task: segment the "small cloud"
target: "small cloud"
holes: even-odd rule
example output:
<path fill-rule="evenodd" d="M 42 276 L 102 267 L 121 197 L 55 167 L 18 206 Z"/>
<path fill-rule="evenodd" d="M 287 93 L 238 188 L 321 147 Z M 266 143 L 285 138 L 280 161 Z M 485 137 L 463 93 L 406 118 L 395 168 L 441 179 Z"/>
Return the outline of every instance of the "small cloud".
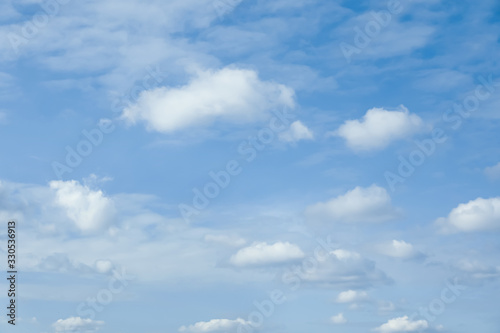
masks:
<path fill-rule="evenodd" d="M 500 179 L 500 162 L 494 166 L 489 167 L 485 168 L 484 172 L 486 176 L 493 180 L 497 180 Z"/>
<path fill-rule="evenodd" d="M 331 322 L 335 324 L 343 324 L 347 323 L 347 319 L 344 317 L 343 313 L 338 313 L 340 314 L 335 315 L 330 318 Z"/>
<path fill-rule="evenodd" d="M 389 320 L 389 321 L 374 330 L 383 333 L 390 333 L 411 332 L 420 332 L 428 329 L 429 327 L 427 320 L 421 320 L 413 321 L 408 318 L 408 316 L 403 316 L 405 317 L 401 317 Z"/>
<path fill-rule="evenodd" d="M 281 141 L 292 143 L 297 142 L 301 140 L 313 140 L 314 136 L 312 132 L 300 121 L 296 121 L 291 124 L 289 129 L 285 132 L 281 133 L 279 137 Z"/>
<path fill-rule="evenodd" d="M 299 260 L 305 256 L 302 250 L 296 245 L 286 242 L 277 242 L 271 245 L 264 242 L 255 243 L 248 247 L 241 249 L 230 258 L 230 263 L 235 266 L 241 267 L 248 266 L 258 266 L 276 264 L 280 264 Z"/>
<path fill-rule="evenodd" d="M 493 230 L 500 229 L 500 196 L 488 199 L 478 198 L 467 203 L 460 204 L 449 213 L 448 217 L 444 217 L 437 219 L 435 223 L 444 233 L 463 232 L 471 232 Z"/>
<path fill-rule="evenodd" d="M 395 258 L 406 259 L 413 259 L 424 256 L 422 253 L 414 249 L 413 245 L 402 240 L 392 240 L 392 242 L 387 243 L 379 245 L 378 248 L 379 252 L 384 255 Z"/>
<path fill-rule="evenodd" d="M 385 189 L 374 185 L 367 188 L 357 187 L 343 195 L 334 198 L 326 202 L 321 202 L 307 207 L 305 213 L 309 220 L 315 220 L 331 222 L 343 222 L 347 223 L 370 222 L 379 222 L 391 220 L 396 218 L 400 215 L 399 210 L 393 207 L 391 203 L 391 198 Z"/>
<path fill-rule="evenodd" d="M 366 300 L 368 298 L 368 294 L 367 293 L 363 291 L 348 290 L 343 292 L 342 292 L 337 296 L 336 301 L 338 303 L 352 303 Z"/>
<path fill-rule="evenodd" d="M 245 319 L 238 318 L 234 320 L 224 319 L 213 319 L 207 322 L 198 322 L 192 325 L 186 326 L 182 326 L 179 328 L 179 332 L 199 333 L 210 332 L 224 332 L 233 331 L 241 325 L 245 326 L 250 324 L 250 322 L 243 320 Z"/>
<path fill-rule="evenodd" d="M 384 148 L 394 141 L 400 140 L 409 137 L 423 129 L 424 124 L 421 118 L 415 114 L 410 113 L 408 109 L 401 105 L 398 111 L 390 111 L 380 108 L 372 108 L 359 120 L 347 120 L 336 132 L 332 133 L 345 139 L 348 146 L 352 149 L 356 151 L 379 150 Z"/>
<path fill-rule="evenodd" d="M 104 321 L 96 321 L 89 319 L 83 319 L 79 317 L 69 317 L 71 318 L 57 320 L 53 325 L 56 333 L 88 333 L 97 331 L 104 325 Z"/>
<path fill-rule="evenodd" d="M 94 265 L 97 272 L 103 274 L 107 274 L 111 272 L 114 267 L 113 263 L 111 261 L 107 260 L 97 260 Z"/>

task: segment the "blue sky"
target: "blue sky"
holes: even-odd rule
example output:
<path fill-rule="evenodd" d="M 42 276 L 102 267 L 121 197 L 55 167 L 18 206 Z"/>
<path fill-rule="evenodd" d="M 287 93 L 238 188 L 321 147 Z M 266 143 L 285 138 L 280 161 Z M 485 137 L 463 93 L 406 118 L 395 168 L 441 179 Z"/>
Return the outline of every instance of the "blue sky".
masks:
<path fill-rule="evenodd" d="M 19 240 L 18 322 L 15 328 L 1 320 L 0 331 L 61 333 L 66 332 L 152 333 L 181 332 L 319 332 L 405 332 L 498 333 L 500 198 L 500 89 L 499 40 L 500 5 L 494 1 L 403 0 L 399 1 L 236 0 L 102 1 L 37 0 L 7 1 L 0 3 L 0 220 L 18 222 Z M 6 227 L 1 230 L 1 256 L 6 256 Z M 0 301 L 7 305 L 6 293 L 1 292 Z"/>

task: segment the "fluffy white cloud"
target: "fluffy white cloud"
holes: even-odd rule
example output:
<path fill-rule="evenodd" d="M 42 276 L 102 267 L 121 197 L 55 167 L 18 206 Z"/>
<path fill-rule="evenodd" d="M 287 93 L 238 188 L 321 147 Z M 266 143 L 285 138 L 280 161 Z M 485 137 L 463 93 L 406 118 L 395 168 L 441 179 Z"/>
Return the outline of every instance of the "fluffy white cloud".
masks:
<path fill-rule="evenodd" d="M 384 148 L 394 141 L 408 137 L 419 131 L 423 128 L 423 121 L 419 116 L 412 114 L 402 105 L 398 111 L 390 111 L 380 108 L 373 108 L 368 111 L 361 120 L 348 120 L 334 133 L 345 139 L 347 144 L 351 149 L 359 151 L 380 149 Z"/>
<path fill-rule="evenodd" d="M 72 220 L 79 229 L 83 231 L 94 231 L 110 224 L 114 218 L 116 211 L 114 203 L 112 199 L 105 197 L 102 191 L 94 191 L 74 180 L 69 181 L 54 181 L 50 182 L 50 188 L 55 191 L 56 196 L 55 203 L 64 209 L 68 218 Z"/>
<path fill-rule="evenodd" d="M 184 86 L 176 88 L 162 87 L 142 92 L 136 104 L 126 108 L 121 116 L 130 123 L 144 122 L 149 130 L 168 133 L 193 127 L 208 126 L 215 122 L 238 123 L 250 123 L 264 119 L 268 110 L 277 107 L 294 107 L 294 94 L 293 90 L 283 85 L 270 82 L 261 81 L 255 71 L 235 68 L 224 68 L 217 71 L 200 71 L 197 76 Z"/>
<path fill-rule="evenodd" d="M 387 221 L 396 218 L 399 214 L 398 210 L 392 206 L 390 196 L 384 188 L 373 185 L 367 188 L 357 187 L 343 195 L 334 198 L 326 202 L 321 202 L 308 207 L 305 212 L 308 219 L 313 220 L 354 223 L 359 222 L 378 222 Z"/>
<path fill-rule="evenodd" d="M 57 320 L 53 325 L 55 332 L 65 333 L 69 332 L 76 333 L 84 333 L 93 332 L 97 331 L 100 327 L 104 325 L 104 321 L 96 321 L 89 319 L 83 319 L 79 317 L 69 317 L 71 318 Z"/>
<path fill-rule="evenodd" d="M 409 259 L 417 257 L 423 254 L 414 249 L 413 245 L 402 240 L 393 240 L 392 242 L 380 245 L 379 250 L 380 253 L 391 257 L 405 259 Z"/>
<path fill-rule="evenodd" d="M 314 137 L 312 131 L 309 130 L 303 123 L 299 121 L 296 121 L 291 124 L 289 129 L 282 133 L 281 133 L 279 137 L 281 141 L 288 142 L 296 142 L 302 140 L 312 140 Z"/>
<path fill-rule="evenodd" d="M 428 322 L 425 320 L 421 320 L 413 321 L 408 318 L 408 315 L 403 317 L 396 318 L 390 320 L 386 323 L 377 328 L 375 330 L 384 333 L 390 333 L 411 332 L 416 332 L 423 331 L 429 328 Z"/>
<path fill-rule="evenodd" d="M 485 168 L 484 172 L 489 178 L 494 179 L 500 179 L 500 162 L 494 166 Z"/>
<path fill-rule="evenodd" d="M 460 204 L 449 213 L 448 217 L 443 217 L 436 220 L 436 224 L 441 227 L 443 232 L 470 232 L 500 229 L 500 197 L 486 199 L 478 198 L 467 203 Z"/>
<path fill-rule="evenodd" d="M 335 315 L 330 318 L 331 322 L 335 324 L 343 324 L 347 322 L 347 320 L 344 316 L 343 313 L 338 313 L 340 314 Z"/>
<path fill-rule="evenodd" d="M 368 296 L 367 292 L 362 291 L 348 290 L 340 293 L 339 294 L 336 299 L 336 302 L 341 303 L 351 303 L 366 300 Z"/>
<path fill-rule="evenodd" d="M 286 242 L 277 242 L 271 245 L 264 242 L 258 242 L 260 243 L 255 243 L 248 247 L 241 249 L 230 258 L 230 263 L 237 267 L 248 266 L 254 266 L 284 263 L 304 258 L 304 253 L 297 245 Z"/>
<path fill-rule="evenodd" d="M 226 332 L 230 330 L 234 330 L 236 328 L 240 325 L 247 325 L 250 323 L 240 318 L 238 318 L 234 320 L 224 319 L 213 319 L 207 322 L 198 322 L 193 325 L 186 326 L 182 326 L 179 328 L 179 332 L 190 332 L 194 333 L 211 332 Z"/>

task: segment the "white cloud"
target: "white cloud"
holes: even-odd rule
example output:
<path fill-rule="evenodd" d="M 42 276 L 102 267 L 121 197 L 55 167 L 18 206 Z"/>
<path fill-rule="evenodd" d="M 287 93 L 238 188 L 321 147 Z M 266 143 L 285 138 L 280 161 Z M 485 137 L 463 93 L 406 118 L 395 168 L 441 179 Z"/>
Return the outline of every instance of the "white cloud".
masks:
<path fill-rule="evenodd" d="M 379 246 L 379 252 L 384 255 L 396 258 L 407 259 L 412 259 L 423 254 L 414 249 L 413 245 L 402 240 L 391 240 L 393 241 Z"/>
<path fill-rule="evenodd" d="M 494 166 L 489 167 L 485 168 L 484 172 L 489 178 L 494 179 L 500 179 L 500 162 Z"/>
<path fill-rule="evenodd" d="M 68 218 L 72 220 L 79 229 L 83 231 L 94 231 L 110 224 L 114 218 L 116 212 L 114 203 L 112 199 L 105 197 L 102 191 L 94 191 L 74 180 L 69 181 L 50 181 L 50 188 L 55 191 L 56 196 L 55 203 L 64 209 Z"/>
<path fill-rule="evenodd" d="M 361 257 L 358 253 L 351 251 L 350 251 L 343 249 L 338 249 L 333 251 L 329 254 L 333 254 L 338 260 L 344 261 L 352 259 L 355 260 L 360 259 Z"/>
<path fill-rule="evenodd" d="M 243 266 L 254 266 L 284 263 L 304 258 L 304 254 L 300 248 L 296 245 L 288 242 L 277 242 L 271 245 L 264 242 L 260 242 L 239 250 L 239 251 L 230 258 L 230 263 L 236 266 L 242 267 Z"/>
<path fill-rule="evenodd" d="M 283 85 L 270 82 L 261 81 L 256 72 L 250 70 L 226 67 L 218 71 L 200 71 L 197 76 L 184 86 L 177 88 L 162 87 L 142 92 L 136 104 L 126 108 L 123 112 L 122 117 L 132 124 L 143 122 L 149 130 L 167 133 L 194 127 L 205 127 L 217 122 L 233 123 L 239 124 L 256 122 L 264 119 L 268 110 L 277 107 L 294 107 L 294 94 L 293 90 Z"/>
<path fill-rule="evenodd" d="M 362 291 L 348 290 L 340 293 L 339 294 L 336 299 L 336 302 L 341 303 L 351 303 L 366 300 L 368 296 L 367 292 Z"/>
<path fill-rule="evenodd" d="M 306 270 L 300 274 L 300 280 L 307 285 L 316 287 L 327 288 L 364 289 L 376 285 L 389 283 L 390 279 L 380 270 L 376 266 L 375 262 L 364 258 L 358 253 L 343 249 L 339 249 L 330 252 L 328 257 L 324 260 L 318 262 L 313 269 Z M 293 281 L 293 273 L 289 272 L 283 275 L 284 282 L 289 281 Z"/>
<path fill-rule="evenodd" d="M 403 316 L 405 317 L 401 317 L 389 320 L 389 321 L 374 330 L 384 333 L 390 333 L 411 332 L 417 332 L 426 330 L 429 326 L 427 320 L 421 320 L 413 321 L 408 318 L 408 316 Z"/>
<path fill-rule="evenodd" d="M 179 328 L 179 332 L 189 332 L 193 333 L 212 332 L 226 332 L 230 330 L 234 330 L 236 328 L 240 325 L 246 325 L 250 324 L 249 322 L 244 320 L 240 318 L 234 320 L 224 319 L 213 319 L 207 322 L 198 322 L 193 325 L 186 326 L 182 326 Z"/>
<path fill-rule="evenodd" d="M 220 235 L 207 234 L 204 238 L 205 241 L 210 242 L 217 243 L 234 247 L 242 246 L 246 244 L 246 240 L 242 238 L 235 236 L 224 235 Z"/>
<path fill-rule="evenodd" d="M 331 322 L 335 324 L 343 324 L 347 322 L 347 320 L 344 316 L 343 313 L 338 313 L 340 314 L 335 315 L 330 318 Z"/>
<path fill-rule="evenodd" d="M 478 198 L 467 203 L 460 204 L 449 213 L 448 217 L 443 217 L 436 220 L 436 224 L 441 227 L 443 232 L 468 232 L 492 230 L 500 228 L 500 197 L 486 199 Z"/>
<path fill-rule="evenodd" d="M 361 120 L 347 120 L 334 134 L 344 138 L 350 148 L 357 151 L 382 149 L 389 145 L 391 142 L 408 137 L 419 131 L 423 128 L 423 121 L 419 116 L 410 113 L 404 106 L 400 106 L 400 109 L 396 111 L 389 111 L 382 108 L 373 108 L 367 111 Z"/>
<path fill-rule="evenodd" d="M 113 263 L 111 261 L 107 260 L 97 260 L 95 263 L 95 267 L 96 271 L 102 274 L 106 274 L 110 272 L 114 267 Z"/>
<path fill-rule="evenodd" d="M 83 319 L 79 317 L 69 317 L 71 318 L 57 320 L 53 325 L 55 332 L 62 333 L 70 332 L 75 333 L 84 333 L 93 332 L 97 331 L 100 327 L 104 325 L 104 321 L 96 321 L 89 319 Z"/>
<path fill-rule="evenodd" d="M 311 140 L 314 138 L 313 134 L 303 123 L 299 121 L 296 121 L 291 124 L 289 129 L 286 131 L 280 134 L 280 140 L 286 142 L 296 142 L 302 140 Z"/>
<path fill-rule="evenodd" d="M 391 203 L 391 198 L 385 189 L 374 185 L 367 188 L 357 187 L 343 195 L 334 198 L 326 202 L 321 202 L 307 207 L 305 213 L 309 220 L 317 220 L 333 222 L 344 222 L 348 223 L 365 222 L 378 222 L 387 221 L 396 218 L 399 214 L 398 209 L 394 208 Z"/>

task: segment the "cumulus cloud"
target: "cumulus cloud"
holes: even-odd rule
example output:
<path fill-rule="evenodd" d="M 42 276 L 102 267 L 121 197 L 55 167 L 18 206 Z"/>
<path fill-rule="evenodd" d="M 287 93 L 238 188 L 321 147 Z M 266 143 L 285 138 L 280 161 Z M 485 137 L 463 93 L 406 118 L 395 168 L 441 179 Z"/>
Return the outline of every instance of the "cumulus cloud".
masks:
<path fill-rule="evenodd" d="M 344 316 L 343 313 L 338 313 L 340 314 L 335 315 L 330 318 L 331 322 L 335 324 L 343 324 L 347 322 L 347 320 Z"/>
<path fill-rule="evenodd" d="M 500 229 L 500 197 L 488 198 L 490 199 L 479 198 L 459 205 L 451 211 L 447 217 L 442 217 L 436 220 L 436 224 L 440 227 L 443 232 L 470 232 Z"/>
<path fill-rule="evenodd" d="M 194 127 L 207 127 L 215 122 L 234 123 L 240 124 L 250 123 L 264 119 L 268 110 L 278 107 L 294 107 L 294 93 L 292 89 L 280 84 L 272 82 L 261 81 L 255 71 L 235 68 L 224 68 L 217 71 L 202 71 L 186 85 L 181 87 L 162 87 L 142 92 L 136 104 L 130 106 L 124 109 L 122 117 L 131 124 L 142 122 L 150 130 L 167 133 Z"/>
<path fill-rule="evenodd" d="M 389 320 L 388 322 L 375 329 L 376 331 L 384 333 L 390 333 L 411 332 L 421 332 L 429 328 L 428 322 L 425 320 L 421 320 L 413 321 L 408 318 L 408 316 L 403 316 L 405 317 L 401 317 Z"/>
<path fill-rule="evenodd" d="M 413 245 L 402 240 L 391 240 L 393 241 L 379 246 L 379 252 L 384 255 L 396 258 L 406 259 L 410 259 L 420 257 L 424 255 L 415 249 L 414 249 Z"/>
<path fill-rule="evenodd" d="M 410 113 L 408 109 L 402 106 L 396 111 L 389 111 L 382 108 L 373 108 L 367 111 L 361 120 L 347 120 L 334 134 L 339 136 L 345 139 L 348 146 L 352 149 L 357 151 L 383 149 L 392 142 L 398 140 L 408 137 L 419 131 L 423 128 L 423 122 L 421 118 L 415 114 Z"/>
<path fill-rule="evenodd" d="M 347 290 L 342 292 L 337 296 L 336 301 L 338 303 L 351 303 L 365 300 L 368 298 L 368 294 L 364 291 Z"/>
<path fill-rule="evenodd" d="M 116 212 L 114 203 L 112 199 L 105 197 L 102 191 L 94 191 L 74 180 L 69 181 L 54 181 L 50 182 L 50 188 L 55 191 L 56 196 L 55 203 L 60 207 L 64 209 L 68 218 L 73 221 L 78 228 L 82 231 L 94 231 L 110 224 L 114 218 Z"/>
<path fill-rule="evenodd" d="M 500 179 L 500 162 L 494 166 L 489 167 L 485 168 L 484 172 L 486 175 L 487 176 L 492 179 Z"/>
<path fill-rule="evenodd" d="M 68 332 L 77 333 L 85 333 L 96 332 L 100 327 L 104 325 L 104 321 L 96 321 L 89 319 L 83 319 L 79 317 L 69 317 L 71 318 L 57 320 L 53 325 L 55 332 L 60 333 L 70 333 Z"/>
<path fill-rule="evenodd" d="M 298 260 L 304 258 L 304 253 L 297 245 L 286 242 L 277 242 L 271 245 L 264 242 L 259 242 L 251 245 L 240 250 L 230 258 L 230 263 L 237 267 L 250 266 L 258 266 L 274 264 L 279 264 Z"/>
<path fill-rule="evenodd" d="M 347 193 L 334 198 L 326 202 L 321 202 L 307 207 L 305 213 L 309 220 L 314 220 L 336 222 L 356 223 L 359 222 L 380 222 L 394 219 L 400 215 L 398 209 L 394 208 L 391 203 L 391 198 L 385 189 L 374 185 L 367 188 L 357 187 Z"/>
<path fill-rule="evenodd" d="M 281 133 L 279 137 L 281 141 L 293 143 L 302 140 L 312 140 L 314 137 L 312 131 L 306 127 L 301 121 L 296 121 L 291 124 L 289 129 L 282 133 Z"/>
<path fill-rule="evenodd" d="M 247 325 L 251 323 L 240 318 L 238 318 L 234 320 L 224 319 L 213 319 L 207 322 L 198 322 L 193 325 L 186 326 L 182 326 L 179 328 L 179 332 L 189 332 L 193 333 L 212 332 L 227 332 L 236 328 L 241 325 Z"/>

